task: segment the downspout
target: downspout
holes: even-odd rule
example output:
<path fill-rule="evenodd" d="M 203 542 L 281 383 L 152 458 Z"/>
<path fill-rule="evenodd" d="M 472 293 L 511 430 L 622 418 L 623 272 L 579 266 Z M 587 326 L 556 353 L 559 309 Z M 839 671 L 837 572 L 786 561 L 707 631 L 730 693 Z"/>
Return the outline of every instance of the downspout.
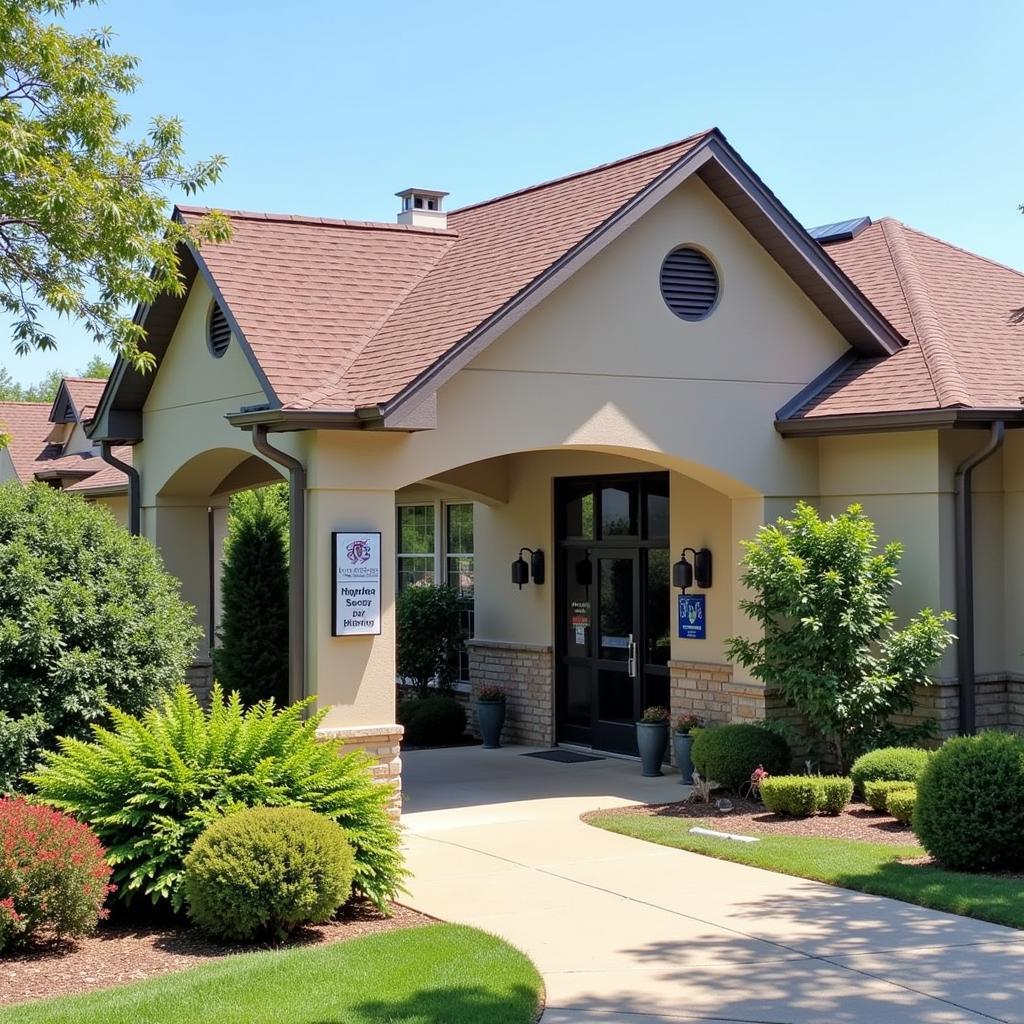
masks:
<path fill-rule="evenodd" d="M 961 735 L 972 735 L 976 732 L 975 679 L 974 581 L 973 556 L 973 509 L 972 476 L 975 469 L 1003 446 L 1005 423 L 999 420 L 992 422 L 989 440 L 977 451 L 968 457 L 957 467 L 954 478 L 955 500 L 955 583 L 957 636 L 957 671 L 959 683 L 959 730 Z"/>
<path fill-rule="evenodd" d="M 289 703 L 295 703 L 306 697 L 305 632 L 305 555 L 306 549 L 305 530 L 306 472 L 301 462 L 289 454 L 274 447 L 267 441 L 267 425 L 256 423 L 251 431 L 254 448 L 270 461 L 287 469 L 289 473 L 289 506 L 290 510 L 289 559 Z"/>
<path fill-rule="evenodd" d="M 113 455 L 111 441 L 101 441 L 100 452 L 103 461 L 124 473 L 128 480 L 129 508 L 129 531 L 134 536 L 139 536 L 141 532 L 141 495 L 140 478 L 138 470 L 133 466 L 120 460 Z"/>

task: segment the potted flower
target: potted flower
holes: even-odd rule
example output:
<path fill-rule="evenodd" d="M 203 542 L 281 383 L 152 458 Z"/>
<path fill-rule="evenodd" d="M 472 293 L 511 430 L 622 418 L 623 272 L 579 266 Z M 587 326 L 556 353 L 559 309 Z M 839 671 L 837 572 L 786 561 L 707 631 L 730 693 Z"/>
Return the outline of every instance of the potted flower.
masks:
<path fill-rule="evenodd" d="M 668 745 L 670 712 L 664 707 L 652 706 L 644 710 L 641 720 L 636 723 L 637 742 L 642 764 L 642 776 L 647 777 L 656 777 L 662 774 L 661 767 Z"/>
<path fill-rule="evenodd" d="M 680 715 L 677 720 L 673 737 L 675 761 L 681 775 L 681 784 L 690 786 L 693 782 L 693 766 L 691 754 L 693 740 L 692 731 L 703 726 L 703 719 L 693 714 Z"/>
<path fill-rule="evenodd" d="M 478 689 L 475 703 L 478 724 L 484 749 L 496 749 L 501 746 L 500 739 L 505 719 L 507 695 L 504 690 L 496 686 L 485 685 Z"/>

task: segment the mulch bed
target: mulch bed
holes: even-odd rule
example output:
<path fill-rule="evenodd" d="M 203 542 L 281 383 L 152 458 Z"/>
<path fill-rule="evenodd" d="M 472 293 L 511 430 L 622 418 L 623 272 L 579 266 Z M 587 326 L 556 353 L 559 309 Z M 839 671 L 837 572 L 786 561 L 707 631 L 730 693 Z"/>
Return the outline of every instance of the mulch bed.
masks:
<path fill-rule="evenodd" d="M 675 817 L 692 820 L 703 827 L 739 833 L 831 838 L 902 845 L 916 844 L 917 840 L 909 825 L 905 825 L 863 804 L 849 804 L 841 814 L 834 816 L 818 815 L 805 818 L 788 817 L 768 812 L 761 804 L 748 800 L 732 797 L 733 810 L 726 812 L 717 811 L 714 800 L 710 803 L 679 802 L 657 805 L 635 805 L 614 809 L 611 813 Z M 584 821 L 597 813 L 609 812 L 588 812 L 583 817 Z"/>
<path fill-rule="evenodd" d="M 39 998 L 76 994 L 150 978 L 247 952 L 334 943 L 373 933 L 433 923 L 434 919 L 395 903 L 388 918 L 367 902 L 356 902 L 347 906 L 338 920 L 301 929 L 284 945 L 255 945 L 223 944 L 206 938 L 196 929 L 176 924 L 103 924 L 94 935 L 80 940 L 43 943 L 0 958 L 0 1006 Z"/>

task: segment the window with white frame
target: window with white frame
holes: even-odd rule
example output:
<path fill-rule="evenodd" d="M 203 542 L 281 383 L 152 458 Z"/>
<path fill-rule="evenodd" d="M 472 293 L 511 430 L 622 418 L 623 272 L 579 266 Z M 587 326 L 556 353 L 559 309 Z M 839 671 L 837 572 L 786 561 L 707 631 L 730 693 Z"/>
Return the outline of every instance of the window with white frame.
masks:
<path fill-rule="evenodd" d="M 475 577 L 473 527 L 473 504 L 461 502 L 451 503 L 438 502 L 397 506 L 397 582 L 399 591 L 410 585 L 442 581 L 453 587 L 459 594 L 463 607 L 463 637 L 469 640 L 474 634 L 474 587 Z M 459 660 L 459 682 L 469 682 L 468 653 L 463 646 Z"/>

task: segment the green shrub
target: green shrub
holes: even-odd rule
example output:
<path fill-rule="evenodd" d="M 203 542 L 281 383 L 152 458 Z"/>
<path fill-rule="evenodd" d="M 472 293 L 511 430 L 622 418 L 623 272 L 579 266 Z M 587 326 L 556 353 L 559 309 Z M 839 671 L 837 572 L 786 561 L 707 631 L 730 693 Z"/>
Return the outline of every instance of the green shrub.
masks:
<path fill-rule="evenodd" d="M 752 772 L 761 764 L 772 775 L 781 774 L 789 768 L 791 760 L 789 745 L 784 738 L 762 727 L 746 724 L 734 724 L 695 730 L 692 754 L 693 764 L 704 780 L 712 780 L 735 791 L 750 780 Z"/>
<path fill-rule="evenodd" d="M 868 752 L 857 758 L 851 769 L 851 774 L 857 794 L 863 796 L 865 782 L 882 780 L 916 782 L 927 765 L 931 755 L 929 751 L 912 747 L 887 747 Z"/>
<path fill-rule="evenodd" d="M 905 788 L 889 792 L 886 803 L 886 809 L 891 816 L 900 822 L 908 823 L 912 821 L 917 795 L 916 785 L 911 784 Z"/>
<path fill-rule="evenodd" d="M 382 908 L 398 893 L 403 877 L 398 831 L 388 812 L 392 787 L 374 782 L 369 769 L 373 759 L 361 752 L 339 756 L 339 742 L 317 740 L 316 731 L 327 709 L 302 719 L 311 699 L 280 710 L 267 701 L 245 710 L 237 693 L 226 699 L 218 685 L 213 690 L 210 709 L 205 712 L 189 689 L 183 685 L 140 718 L 116 712 L 112 729 L 96 728 L 93 741 L 61 740 L 60 752 L 47 754 L 43 767 L 30 776 L 41 800 L 90 824 L 109 850 L 122 901 L 146 895 L 155 903 L 166 900 L 177 910 L 182 904 L 181 878 L 184 858 L 199 835 L 222 815 L 250 806 L 306 806 L 340 824 L 355 850 L 355 887 Z"/>
<path fill-rule="evenodd" d="M 449 689 L 457 677 L 459 652 L 463 636 L 463 602 L 455 588 L 445 585 L 414 584 L 405 587 L 399 592 L 396 602 L 396 653 L 398 674 L 414 682 L 420 697 L 426 699 L 429 694 L 429 685 L 434 680 L 443 691 Z"/>
<path fill-rule="evenodd" d="M 1017 870 L 1024 866 L 1024 736 L 988 731 L 977 736 L 949 739 L 933 756 L 917 784 L 917 801 L 913 821 L 915 832 L 928 853 L 951 869 L 972 871 Z"/>
<path fill-rule="evenodd" d="M 466 726 L 466 711 L 461 703 L 448 695 L 435 695 L 424 698 L 407 698 L 400 703 L 398 711 L 399 722 L 405 727 L 405 741 L 411 746 L 431 746 L 455 743 L 464 735 Z"/>
<path fill-rule="evenodd" d="M 854 786 L 852 779 L 844 776 L 824 776 L 819 778 L 821 799 L 819 810 L 828 815 L 839 815 L 852 799 Z"/>
<path fill-rule="evenodd" d="M 93 930 L 100 919 L 105 916 L 104 903 L 111 888 L 108 883 L 112 871 L 105 860 L 105 851 L 89 828 L 68 816 L 44 807 L 30 805 L 22 799 L 1 799 L 0 804 L 0 951 L 16 941 L 28 940 L 44 929 L 58 936 L 82 936 Z"/>
<path fill-rule="evenodd" d="M 887 811 L 889 794 L 911 788 L 913 784 L 902 780 L 877 780 L 865 782 L 865 799 L 874 810 L 881 812 Z"/>
<path fill-rule="evenodd" d="M 265 935 L 283 938 L 300 925 L 329 920 L 351 894 L 354 871 L 354 854 L 340 825 L 304 807 L 245 809 L 214 822 L 196 841 L 184 862 L 183 888 L 190 918 L 211 934 L 231 940 L 246 940 Z"/>
<path fill-rule="evenodd" d="M 839 814 L 851 799 L 853 786 L 851 779 L 839 776 L 771 776 L 761 781 L 760 786 L 761 797 L 767 809 L 775 813 L 796 816 L 806 816 L 821 812 L 832 815 Z"/>
<path fill-rule="evenodd" d="M 814 776 L 770 776 L 762 781 L 760 785 L 761 798 L 766 808 L 773 813 L 803 817 L 815 814 L 819 807 L 820 789 Z"/>
<path fill-rule="evenodd" d="M 12 482 L 0 486 L 0 792 L 9 787 L 22 772 L 36 764 L 41 750 L 54 747 L 58 736 L 86 737 L 90 723 L 106 719 L 108 705 L 136 714 L 183 679 L 201 633 L 193 621 L 192 609 L 179 598 L 179 582 L 166 572 L 153 545 L 126 532 L 105 509 L 78 496 L 40 484 L 24 487 Z"/>
<path fill-rule="evenodd" d="M 222 608 L 219 642 L 212 652 L 214 675 L 227 691 L 237 690 L 246 705 L 270 698 L 284 705 L 288 696 L 288 600 L 289 586 L 287 544 L 289 520 L 287 485 L 282 483 L 239 493 L 231 496 L 228 535 L 225 545 L 221 586 Z"/>

